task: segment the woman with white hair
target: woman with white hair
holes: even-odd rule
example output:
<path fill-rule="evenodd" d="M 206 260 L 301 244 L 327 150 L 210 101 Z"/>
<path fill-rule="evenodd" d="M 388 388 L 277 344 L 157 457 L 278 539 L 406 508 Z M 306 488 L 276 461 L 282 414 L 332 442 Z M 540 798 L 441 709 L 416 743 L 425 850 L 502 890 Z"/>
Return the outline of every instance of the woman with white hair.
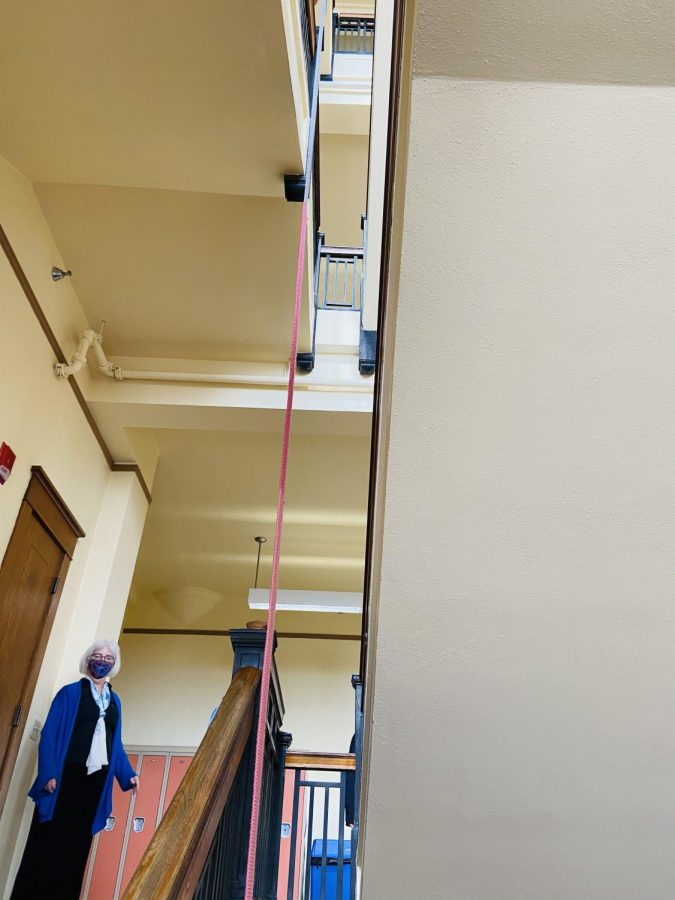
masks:
<path fill-rule="evenodd" d="M 122 790 L 137 790 L 139 779 L 129 762 L 121 741 L 121 703 L 108 681 L 120 671 L 120 651 L 117 642 L 106 639 L 94 642 L 81 658 L 80 667 L 83 678 L 60 689 L 54 698 L 41 733 L 38 755 L 38 774 L 29 794 L 36 804 L 28 839 L 10 900 L 35 900 L 40 897 L 56 900 L 78 900 L 93 835 L 104 828 L 112 809 L 113 776 L 117 779 Z"/>

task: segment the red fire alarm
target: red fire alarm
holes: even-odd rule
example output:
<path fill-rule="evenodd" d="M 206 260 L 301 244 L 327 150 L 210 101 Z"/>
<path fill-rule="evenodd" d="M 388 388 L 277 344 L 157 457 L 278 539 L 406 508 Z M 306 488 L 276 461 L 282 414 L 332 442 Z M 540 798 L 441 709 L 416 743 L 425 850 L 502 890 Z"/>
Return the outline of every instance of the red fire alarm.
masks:
<path fill-rule="evenodd" d="M 15 453 L 12 450 L 4 441 L 0 446 L 0 485 L 4 484 L 10 476 L 16 457 Z"/>

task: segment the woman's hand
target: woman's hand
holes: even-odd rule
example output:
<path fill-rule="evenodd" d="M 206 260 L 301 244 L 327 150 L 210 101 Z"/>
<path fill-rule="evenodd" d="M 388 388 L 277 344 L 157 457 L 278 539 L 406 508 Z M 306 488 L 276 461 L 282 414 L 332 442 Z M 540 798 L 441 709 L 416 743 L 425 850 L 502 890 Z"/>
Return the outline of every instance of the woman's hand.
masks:
<path fill-rule="evenodd" d="M 51 778 L 45 785 L 43 789 L 51 794 L 56 790 L 57 782 L 55 778 Z"/>
<path fill-rule="evenodd" d="M 140 781 L 138 776 L 134 776 L 130 779 L 130 783 L 132 786 L 132 791 L 135 795 L 137 791 L 139 786 Z"/>

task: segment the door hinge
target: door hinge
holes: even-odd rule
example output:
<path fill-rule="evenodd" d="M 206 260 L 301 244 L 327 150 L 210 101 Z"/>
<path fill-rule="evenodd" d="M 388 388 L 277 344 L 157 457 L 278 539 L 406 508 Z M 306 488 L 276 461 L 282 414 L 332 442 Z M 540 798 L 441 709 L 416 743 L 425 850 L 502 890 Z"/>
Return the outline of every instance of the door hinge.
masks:
<path fill-rule="evenodd" d="M 22 715 L 23 708 L 21 704 L 18 704 L 15 709 L 13 718 L 11 723 L 12 727 L 17 727 L 20 723 Z"/>
<path fill-rule="evenodd" d="M 52 595 L 56 594 L 57 591 L 60 583 L 61 578 L 60 576 L 56 576 L 53 581 L 51 586 L 50 593 Z"/>

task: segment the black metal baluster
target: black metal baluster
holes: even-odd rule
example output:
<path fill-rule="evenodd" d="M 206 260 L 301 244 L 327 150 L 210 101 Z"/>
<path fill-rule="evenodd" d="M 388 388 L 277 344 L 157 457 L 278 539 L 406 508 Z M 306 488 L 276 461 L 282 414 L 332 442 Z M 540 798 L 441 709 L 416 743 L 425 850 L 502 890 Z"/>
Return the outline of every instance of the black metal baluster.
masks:
<path fill-rule="evenodd" d="M 334 265 L 335 272 L 334 277 L 332 304 L 337 306 L 338 300 L 338 287 L 339 265 L 339 258 L 335 258 Z"/>
<path fill-rule="evenodd" d="M 329 803 L 329 787 L 324 786 L 324 799 L 323 822 L 322 845 L 321 870 L 320 883 L 320 900 L 326 900 L 327 861 L 328 827 Z"/>
<path fill-rule="evenodd" d="M 328 304 L 328 288 L 330 268 L 331 258 L 330 254 L 327 254 L 325 258 L 325 270 L 324 283 L 323 308 L 326 308 Z"/>
<path fill-rule="evenodd" d="M 305 897 L 310 898 L 311 872 L 311 859 L 313 824 L 314 802 L 314 786 L 310 784 L 309 815 L 308 821 L 307 842 L 306 867 L 305 878 Z"/>
<path fill-rule="evenodd" d="M 338 842 L 337 880 L 336 887 L 336 896 L 337 900 L 342 900 L 343 894 L 344 861 L 345 841 L 345 815 L 346 793 L 346 776 L 344 772 L 340 772 L 340 777 L 339 800 L 339 819 Z"/>
<path fill-rule="evenodd" d="M 357 276 L 358 270 L 358 257 L 354 255 L 353 259 L 352 292 L 352 308 L 357 309 L 356 302 Z"/>
<path fill-rule="evenodd" d="M 299 771 L 295 771 L 294 776 L 295 780 L 294 784 L 293 805 L 293 809 L 291 823 L 291 838 L 287 900 L 294 900 L 293 895 L 297 846 L 300 787 L 300 782 L 303 774 Z"/>

